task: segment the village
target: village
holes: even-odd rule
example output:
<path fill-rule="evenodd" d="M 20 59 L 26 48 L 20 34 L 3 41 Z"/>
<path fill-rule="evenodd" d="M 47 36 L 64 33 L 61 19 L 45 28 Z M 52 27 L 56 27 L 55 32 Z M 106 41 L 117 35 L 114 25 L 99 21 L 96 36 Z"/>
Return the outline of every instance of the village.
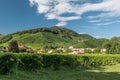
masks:
<path fill-rule="evenodd" d="M 40 49 L 36 50 L 28 47 L 22 44 L 19 44 L 18 46 L 20 54 L 21 53 L 36 53 L 40 54 L 45 53 L 65 53 L 74 54 L 78 54 L 91 53 L 106 53 L 106 49 L 99 49 L 99 50 L 96 48 L 76 48 L 72 46 L 70 46 L 67 48 L 59 47 L 61 48 L 51 49 Z M 0 49 L 0 53 L 9 52 L 8 48 L 6 47 L 1 47 Z"/>

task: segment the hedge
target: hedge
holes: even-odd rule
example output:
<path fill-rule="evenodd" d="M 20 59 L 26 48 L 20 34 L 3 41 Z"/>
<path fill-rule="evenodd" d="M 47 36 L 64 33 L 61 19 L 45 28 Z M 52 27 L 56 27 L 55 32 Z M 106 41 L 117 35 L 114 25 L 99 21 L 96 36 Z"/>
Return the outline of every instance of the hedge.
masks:
<path fill-rule="evenodd" d="M 36 54 L 37 55 L 30 54 L 32 55 L 23 55 L 25 54 L 19 56 L 20 61 L 19 62 L 19 67 L 18 65 L 19 69 L 24 70 L 31 71 L 35 71 L 42 68 L 42 57 Z"/>
<path fill-rule="evenodd" d="M 11 54 L 7 54 L 0 56 L 0 74 L 6 74 L 14 72 L 13 71 L 13 69 L 17 69 L 17 67 L 19 60 L 17 59 L 19 59 L 17 55 Z"/>
<path fill-rule="evenodd" d="M 120 63 L 120 56 L 119 54 L 115 55 L 114 53 L 114 55 L 106 54 L 84 54 L 78 55 L 62 54 L 14 54 L 9 53 L 5 54 L 0 54 L 0 74 L 6 74 L 14 72 L 14 70 L 19 70 L 34 71 L 38 71 L 42 68 L 51 68 L 55 70 L 57 70 L 61 68 L 61 66 L 66 66 L 71 68 L 75 68 L 81 66 L 85 68 L 92 67 L 102 66 L 107 65 L 111 65 L 115 64 Z"/>

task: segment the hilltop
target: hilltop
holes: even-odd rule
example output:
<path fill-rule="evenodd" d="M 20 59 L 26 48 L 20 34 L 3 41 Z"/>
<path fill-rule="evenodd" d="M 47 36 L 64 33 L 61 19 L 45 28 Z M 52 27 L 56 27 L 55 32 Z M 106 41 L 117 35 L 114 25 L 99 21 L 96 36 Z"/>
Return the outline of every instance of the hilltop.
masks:
<path fill-rule="evenodd" d="M 59 27 L 53 26 L 55 27 L 47 28 L 37 28 L 21 31 L 16 32 L 11 34 L 9 34 L 5 36 L 0 37 L 0 45 L 3 46 L 7 46 L 9 42 L 13 40 L 17 40 L 18 42 L 23 44 L 29 47 L 34 49 L 45 48 L 49 48 L 64 47 L 72 46 L 79 47 L 96 47 L 100 46 L 102 42 L 105 42 L 103 41 L 105 40 L 97 42 L 98 40 L 91 36 L 87 34 L 79 34 L 72 30 L 65 28 Z M 97 44 L 93 44 L 94 41 Z M 100 44 L 98 43 L 100 42 Z"/>

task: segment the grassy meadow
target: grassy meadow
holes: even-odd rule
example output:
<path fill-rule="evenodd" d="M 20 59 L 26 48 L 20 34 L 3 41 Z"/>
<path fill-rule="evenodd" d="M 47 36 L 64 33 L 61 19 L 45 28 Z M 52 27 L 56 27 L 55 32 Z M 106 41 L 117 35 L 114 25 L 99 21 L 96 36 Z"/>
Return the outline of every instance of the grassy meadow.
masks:
<path fill-rule="evenodd" d="M 60 70 L 54 71 L 50 69 L 43 69 L 38 72 L 32 72 L 18 71 L 17 74 L 5 75 L 0 75 L 0 80 L 119 80 L 120 78 L 120 64 L 116 64 L 116 65 L 107 66 L 103 66 L 96 68 L 90 69 L 78 68 L 72 69 L 65 67 L 64 67 Z"/>

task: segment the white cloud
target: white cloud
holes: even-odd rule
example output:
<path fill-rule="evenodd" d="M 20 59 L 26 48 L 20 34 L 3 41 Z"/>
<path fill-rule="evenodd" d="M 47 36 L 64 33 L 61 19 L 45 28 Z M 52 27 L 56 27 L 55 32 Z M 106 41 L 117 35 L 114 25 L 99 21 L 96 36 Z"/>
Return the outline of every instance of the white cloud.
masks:
<path fill-rule="evenodd" d="M 28 0 L 30 1 L 30 5 L 32 6 L 35 5 L 37 6 L 37 10 L 39 11 L 36 11 L 40 14 L 44 14 L 47 19 L 55 19 L 61 22 L 57 24 L 62 24 L 63 26 L 67 24 L 67 21 L 73 20 L 82 19 L 81 16 L 85 13 L 89 12 L 90 11 L 102 11 L 102 13 L 99 13 L 99 14 L 95 16 L 93 15 L 94 16 L 89 16 L 89 18 L 93 18 L 106 17 L 120 17 L 120 4 L 119 6 L 120 0 L 104 0 L 98 3 L 88 3 L 87 0 L 86 1 L 86 3 L 82 4 L 75 4 L 82 1 L 80 0 Z M 67 14 L 65 13 L 73 14 L 75 15 L 71 15 L 66 17 L 67 16 L 62 16 L 62 14 Z M 101 0 L 97 0 L 99 1 Z"/>
<path fill-rule="evenodd" d="M 59 22 L 59 23 L 55 25 L 57 26 L 61 26 L 59 27 L 66 25 L 68 23 L 64 22 Z"/>
<path fill-rule="evenodd" d="M 89 20 L 91 21 L 87 21 L 93 23 L 101 22 L 101 20 Z"/>
<path fill-rule="evenodd" d="M 104 25 L 108 25 L 118 23 L 120 23 L 120 21 L 118 21 L 120 20 L 114 21 L 102 23 L 95 24 L 99 26 Z"/>

